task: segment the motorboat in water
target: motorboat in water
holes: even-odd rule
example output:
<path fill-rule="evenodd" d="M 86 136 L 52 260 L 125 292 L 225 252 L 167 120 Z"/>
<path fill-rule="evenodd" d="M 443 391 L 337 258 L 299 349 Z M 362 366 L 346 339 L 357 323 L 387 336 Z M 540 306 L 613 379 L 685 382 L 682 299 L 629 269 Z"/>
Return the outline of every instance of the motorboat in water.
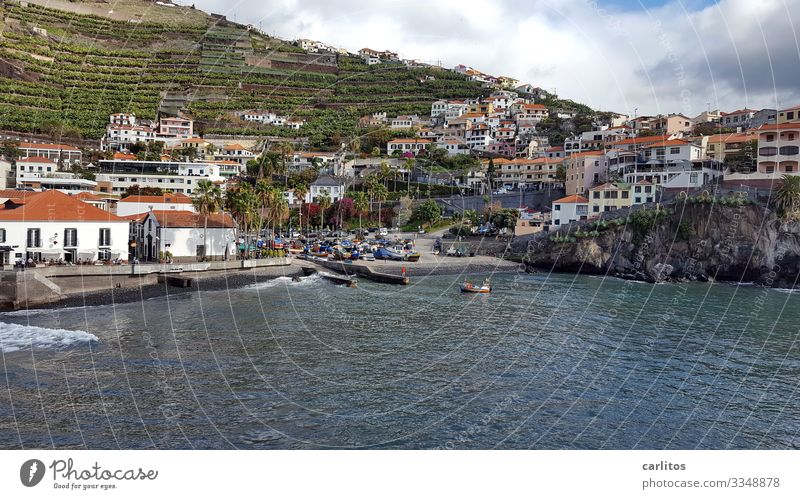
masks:
<path fill-rule="evenodd" d="M 489 279 L 486 279 L 481 286 L 477 286 L 466 280 L 460 287 L 461 292 L 466 293 L 479 293 L 484 294 L 492 292 L 492 287 Z"/>

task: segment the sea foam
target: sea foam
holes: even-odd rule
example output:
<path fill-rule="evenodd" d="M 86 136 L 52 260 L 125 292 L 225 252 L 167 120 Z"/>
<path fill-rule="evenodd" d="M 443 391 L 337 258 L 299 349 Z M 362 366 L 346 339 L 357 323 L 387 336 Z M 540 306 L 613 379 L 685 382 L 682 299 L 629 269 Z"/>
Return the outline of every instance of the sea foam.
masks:
<path fill-rule="evenodd" d="M 97 342 L 100 340 L 93 334 L 79 330 L 73 330 L 55 329 L 9 323 L 0 322 L 0 351 L 7 353 L 30 348 L 59 349 L 82 343 Z"/>

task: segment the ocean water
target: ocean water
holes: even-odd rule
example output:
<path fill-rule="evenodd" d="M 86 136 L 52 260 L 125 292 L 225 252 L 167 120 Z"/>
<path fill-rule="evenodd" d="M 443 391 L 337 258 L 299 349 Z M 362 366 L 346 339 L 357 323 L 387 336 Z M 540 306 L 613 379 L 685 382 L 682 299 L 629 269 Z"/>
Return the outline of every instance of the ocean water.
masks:
<path fill-rule="evenodd" d="M 461 295 L 456 276 L 414 278 L 411 286 L 396 287 L 361 281 L 357 289 L 335 286 L 317 277 L 295 282 L 286 278 L 235 290 L 184 294 L 119 305 L 0 314 L 0 448 L 241 448 L 652 449 L 800 449 L 800 396 L 799 295 L 775 290 L 725 284 L 650 284 L 606 278 L 563 275 L 497 274 L 492 295 Z"/>

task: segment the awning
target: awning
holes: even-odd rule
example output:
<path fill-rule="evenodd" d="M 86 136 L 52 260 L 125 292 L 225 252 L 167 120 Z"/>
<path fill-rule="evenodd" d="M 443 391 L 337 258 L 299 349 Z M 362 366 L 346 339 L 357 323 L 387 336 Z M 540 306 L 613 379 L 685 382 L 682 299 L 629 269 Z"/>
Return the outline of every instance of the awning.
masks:
<path fill-rule="evenodd" d="M 59 256 L 63 254 L 63 250 L 61 249 L 44 249 L 40 251 L 39 252 L 43 255 L 59 255 Z"/>
<path fill-rule="evenodd" d="M 96 252 L 92 250 L 78 250 L 77 254 L 78 258 L 94 258 L 96 254 Z"/>

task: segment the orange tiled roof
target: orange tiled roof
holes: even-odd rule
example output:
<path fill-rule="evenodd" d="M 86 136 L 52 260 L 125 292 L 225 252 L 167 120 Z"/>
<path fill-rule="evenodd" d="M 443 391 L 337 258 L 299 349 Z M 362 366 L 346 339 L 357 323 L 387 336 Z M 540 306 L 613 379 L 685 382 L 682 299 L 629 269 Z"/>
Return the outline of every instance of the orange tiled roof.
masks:
<path fill-rule="evenodd" d="M 40 156 L 33 156 L 24 158 L 18 160 L 18 163 L 47 163 L 54 164 L 55 162 L 51 159 Z"/>
<path fill-rule="evenodd" d="M 554 203 L 588 203 L 588 199 L 582 196 L 577 194 L 572 194 L 574 195 L 567 196 L 554 201 Z"/>
<path fill-rule="evenodd" d="M 758 128 L 759 131 L 775 131 L 791 129 L 800 129 L 800 123 L 784 123 L 780 124 L 765 124 Z"/>
<path fill-rule="evenodd" d="M 161 227 L 188 228 L 203 228 L 205 225 L 205 217 L 201 214 L 189 211 L 177 210 L 154 210 L 152 212 Z M 235 227 L 234 220 L 227 214 L 215 213 L 208 215 L 207 224 L 207 228 L 231 228 Z"/>
<path fill-rule="evenodd" d="M 13 208 L 7 205 L 0 209 L 0 220 L 25 222 L 30 221 L 64 221 L 87 222 L 124 222 L 125 220 L 117 216 L 88 204 L 74 197 L 56 190 L 48 190 L 32 196 L 26 196 L 24 204 Z"/>
<path fill-rule="evenodd" d="M 665 141 L 669 138 L 664 135 L 659 136 L 638 137 L 621 140 L 614 143 L 615 146 L 634 144 L 643 144 L 661 141 Z"/>

